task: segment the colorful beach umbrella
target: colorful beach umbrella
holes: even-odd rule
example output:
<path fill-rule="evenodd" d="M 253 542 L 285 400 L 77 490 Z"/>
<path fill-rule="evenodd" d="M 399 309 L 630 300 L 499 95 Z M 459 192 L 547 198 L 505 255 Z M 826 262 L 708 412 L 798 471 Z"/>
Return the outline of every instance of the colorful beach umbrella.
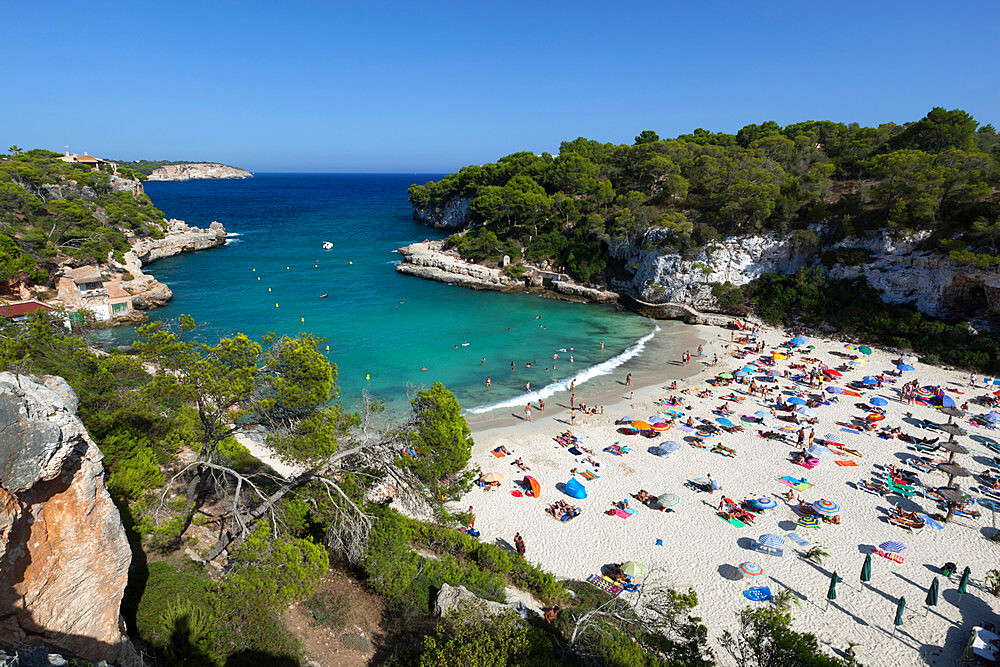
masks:
<path fill-rule="evenodd" d="M 833 433 L 828 433 L 823 436 L 824 441 L 831 444 L 844 444 L 843 438 Z"/>
<path fill-rule="evenodd" d="M 749 502 L 755 507 L 762 510 L 767 510 L 777 508 L 777 503 L 774 498 L 766 497 L 760 497 L 762 498 L 752 499 Z"/>
<path fill-rule="evenodd" d="M 886 399 L 879 397 L 872 397 L 869 401 L 870 404 L 879 407 L 884 407 L 888 405 L 888 401 Z"/>
<path fill-rule="evenodd" d="M 648 430 L 652 427 L 648 422 L 641 420 L 636 420 L 631 423 L 631 426 L 640 430 Z"/>
<path fill-rule="evenodd" d="M 775 534 L 763 534 L 758 540 L 759 543 L 765 546 L 775 548 L 781 547 L 785 542 L 784 538 Z"/>
<path fill-rule="evenodd" d="M 906 364 L 900 364 L 896 366 L 897 370 L 904 372 L 908 372 L 916 370 L 912 365 Z"/>
<path fill-rule="evenodd" d="M 790 404 L 797 405 L 806 405 L 807 401 L 799 396 L 791 396 L 786 402 Z"/>
<path fill-rule="evenodd" d="M 906 549 L 905 545 L 897 541 L 887 541 L 880 544 L 879 547 L 882 550 L 892 553 L 897 553 L 901 552 Z"/>
<path fill-rule="evenodd" d="M 929 589 L 924 603 L 929 607 L 937 605 L 939 594 L 939 580 L 937 576 L 935 576 Z"/>
<path fill-rule="evenodd" d="M 740 564 L 739 569 L 747 578 L 757 578 L 764 575 L 764 569 L 756 563 L 752 562 L 745 562 Z"/>
<path fill-rule="evenodd" d="M 621 569 L 623 573 L 630 577 L 642 577 L 649 573 L 648 567 L 640 563 L 633 561 L 628 561 L 622 564 Z"/>
<path fill-rule="evenodd" d="M 702 438 L 706 438 L 712 436 L 713 432 L 709 430 L 705 429 L 700 429 L 694 432 L 698 437 Z"/>
<path fill-rule="evenodd" d="M 809 447 L 808 452 L 811 456 L 819 457 L 830 456 L 834 453 L 828 448 L 818 444 L 814 444 Z"/>
<path fill-rule="evenodd" d="M 813 516 L 803 516 L 798 519 L 797 523 L 799 526 L 806 527 L 818 528 L 820 525 L 820 521 L 817 517 Z"/>
<path fill-rule="evenodd" d="M 532 492 L 533 498 L 540 498 L 540 484 L 534 477 L 530 476 L 526 476 L 525 479 L 528 483 Z"/>
<path fill-rule="evenodd" d="M 971 572 L 969 567 L 967 565 L 962 573 L 958 588 L 958 593 L 963 596 L 967 591 L 967 587 Z"/>
<path fill-rule="evenodd" d="M 657 422 L 651 425 L 652 430 L 659 431 L 666 431 L 670 429 L 671 425 L 665 422 Z"/>
<path fill-rule="evenodd" d="M 680 503 L 680 498 L 676 494 L 670 493 L 666 493 L 661 495 L 657 498 L 657 502 L 662 506 L 670 508 L 675 506 Z"/>
<path fill-rule="evenodd" d="M 829 588 L 827 594 L 827 600 L 837 600 L 836 585 L 840 580 L 839 576 L 835 570 L 831 575 Z"/>
<path fill-rule="evenodd" d="M 894 625 L 899 626 L 903 624 L 903 615 L 905 610 L 906 604 L 905 597 L 901 596 L 899 599 L 897 606 L 896 613 L 894 620 Z"/>
<path fill-rule="evenodd" d="M 872 562 L 871 553 L 867 553 L 861 572 L 860 576 L 860 580 L 862 583 L 866 583 L 870 581 L 872 576 Z"/>
<path fill-rule="evenodd" d="M 840 513 L 840 508 L 838 504 L 832 501 L 825 499 L 820 499 L 812 503 L 812 507 L 815 512 L 831 516 Z"/>

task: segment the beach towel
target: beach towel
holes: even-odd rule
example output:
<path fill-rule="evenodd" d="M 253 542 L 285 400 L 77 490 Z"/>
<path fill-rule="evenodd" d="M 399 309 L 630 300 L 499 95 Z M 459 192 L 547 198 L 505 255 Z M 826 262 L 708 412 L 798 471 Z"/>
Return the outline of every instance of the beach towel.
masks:
<path fill-rule="evenodd" d="M 514 490 L 510 492 L 513 497 L 523 497 L 524 494 L 519 490 Z"/>
<path fill-rule="evenodd" d="M 502 458 L 506 456 L 506 455 L 501 452 L 499 452 L 495 450 L 491 451 L 491 452 L 494 456 L 498 458 Z"/>
<path fill-rule="evenodd" d="M 769 587 L 765 586 L 761 587 L 757 587 L 746 590 L 743 594 L 748 600 L 760 602 L 761 601 L 771 601 L 773 597 Z"/>
<path fill-rule="evenodd" d="M 810 543 L 804 539 L 799 535 L 795 532 L 789 532 L 786 536 L 794 542 L 804 547 L 809 545 Z"/>
<path fill-rule="evenodd" d="M 587 580 L 590 583 L 610 594 L 616 596 L 620 594 L 622 590 L 622 588 L 602 575 L 595 575 L 590 576 Z"/>
<path fill-rule="evenodd" d="M 834 463 L 839 466 L 844 467 L 852 467 L 860 465 L 852 460 L 835 460 Z"/>
<path fill-rule="evenodd" d="M 615 515 L 621 518 L 626 519 L 633 515 L 633 513 L 630 513 L 617 508 L 615 510 Z"/>
<path fill-rule="evenodd" d="M 694 432 L 694 428 L 682 424 L 675 427 L 678 429 L 684 432 Z"/>
<path fill-rule="evenodd" d="M 843 427 L 840 429 L 843 433 L 844 432 L 850 433 L 856 435 L 861 433 L 861 431 L 853 429 Z"/>
<path fill-rule="evenodd" d="M 802 483 L 796 478 L 786 476 L 778 479 L 779 482 L 785 485 L 800 491 L 803 491 L 814 486 L 812 483 Z"/>
<path fill-rule="evenodd" d="M 718 516 L 732 525 L 736 527 L 741 528 L 746 526 L 746 524 L 739 520 L 734 518 L 729 518 L 723 517 L 720 515 L 716 515 Z"/>
<path fill-rule="evenodd" d="M 575 456 L 582 455 L 582 451 L 577 448 L 576 446 L 568 448 L 568 452 Z"/>
<path fill-rule="evenodd" d="M 580 476 L 589 481 L 599 478 L 600 476 L 591 471 L 587 470 L 580 473 Z"/>
<path fill-rule="evenodd" d="M 918 518 L 922 519 L 926 526 L 930 527 L 936 530 L 941 530 L 945 527 L 943 525 L 925 514 L 917 514 Z"/>

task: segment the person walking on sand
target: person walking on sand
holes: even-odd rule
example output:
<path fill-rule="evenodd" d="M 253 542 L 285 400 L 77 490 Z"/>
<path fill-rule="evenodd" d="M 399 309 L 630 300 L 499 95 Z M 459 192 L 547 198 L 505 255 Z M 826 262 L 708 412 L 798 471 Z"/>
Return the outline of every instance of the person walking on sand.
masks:
<path fill-rule="evenodd" d="M 632 382 L 632 377 L 631 373 L 627 373 L 625 385 L 627 386 L 631 386 Z"/>
<path fill-rule="evenodd" d="M 514 539 L 514 545 L 516 550 L 519 555 L 524 556 L 526 550 L 524 541 L 520 534 L 516 532 Z"/>
<path fill-rule="evenodd" d="M 701 345 L 699 345 L 697 349 L 697 353 L 700 358 L 703 354 L 703 346 Z"/>
<path fill-rule="evenodd" d="M 571 419 L 570 421 L 571 425 L 575 425 L 575 418 L 576 410 L 575 408 L 571 408 Z"/>
<path fill-rule="evenodd" d="M 526 405 L 524 410 L 525 414 L 525 419 L 528 423 L 532 421 L 531 414 L 531 408 L 529 403 L 528 405 Z"/>
<path fill-rule="evenodd" d="M 473 506 L 469 506 L 467 513 L 469 515 L 469 519 L 467 525 L 468 529 L 474 529 L 475 525 L 476 516 L 474 512 Z"/>

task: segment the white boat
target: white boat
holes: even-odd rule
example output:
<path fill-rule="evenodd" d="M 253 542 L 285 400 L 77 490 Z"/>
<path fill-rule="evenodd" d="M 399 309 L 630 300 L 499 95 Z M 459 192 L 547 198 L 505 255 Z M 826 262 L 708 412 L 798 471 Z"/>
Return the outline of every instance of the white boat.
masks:
<path fill-rule="evenodd" d="M 329 250 L 333 248 L 333 243 L 328 241 L 322 244 L 322 248 L 325 250 Z"/>

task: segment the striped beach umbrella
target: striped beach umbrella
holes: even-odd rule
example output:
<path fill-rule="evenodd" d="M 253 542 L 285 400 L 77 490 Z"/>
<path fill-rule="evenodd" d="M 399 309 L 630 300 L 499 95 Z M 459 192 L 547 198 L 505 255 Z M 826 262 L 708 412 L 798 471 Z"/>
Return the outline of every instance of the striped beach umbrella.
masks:
<path fill-rule="evenodd" d="M 885 551 L 892 553 L 897 553 L 901 552 L 907 548 L 901 542 L 895 541 L 887 541 L 880 544 L 879 548 Z"/>
<path fill-rule="evenodd" d="M 705 429 L 698 429 L 695 433 L 698 437 L 705 438 L 712 436 L 713 432 L 709 430 Z"/>
<path fill-rule="evenodd" d="M 668 452 L 678 451 L 681 447 L 680 444 L 675 441 L 666 441 L 660 444 L 660 448 Z"/>
<path fill-rule="evenodd" d="M 797 524 L 800 526 L 805 527 L 818 528 L 820 525 L 820 521 L 817 517 L 813 516 L 803 516 L 798 519 Z"/>
<path fill-rule="evenodd" d="M 838 504 L 832 501 L 825 499 L 820 499 L 812 503 L 812 507 L 814 511 L 823 514 L 832 516 L 837 514 L 840 512 L 840 508 Z"/>
<path fill-rule="evenodd" d="M 764 546 L 776 548 L 780 547 L 784 544 L 785 540 L 783 537 L 775 534 L 763 534 L 757 541 Z"/>
<path fill-rule="evenodd" d="M 828 433 L 823 436 L 824 441 L 831 444 L 844 444 L 844 439 L 841 437 L 833 433 Z"/>
<path fill-rule="evenodd" d="M 765 497 L 750 500 L 749 503 L 758 509 L 765 510 L 773 509 L 777 507 L 777 503 L 774 498 Z"/>
<path fill-rule="evenodd" d="M 666 431 L 670 429 L 671 425 L 665 422 L 657 422 L 652 425 L 652 430 L 657 431 Z"/>
<path fill-rule="evenodd" d="M 675 506 L 679 504 L 680 500 L 679 496 L 673 493 L 666 493 L 661 495 L 657 498 L 657 502 L 661 505 L 665 507 L 670 508 Z"/>
<path fill-rule="evenodd" d="M 815 457 L 819 457 L 832 456 L 833 452 L 828 448 L 818 444 L 814 444 L 808 448 L 808 454 L 809 454 Z"/>
<path fill-rule="evenodd" d="M 932 397 L 937 395 L 941 392 L 939 387 L 930 385 L 926 385 L 917 390 L 917 395 L 922 396 Z"/>
<path fill-rule="evenodd" d="M 823 370 L 824 374 L 834 377 L 842 377 L 842 373 L 834 369 L 828 368 Z"/>
<path fill-rule="evenodd" d="M 740 564 L 739 569 L 746 578 L 758 578 L 764 575 L 764 569 L 756 563 L 752 562 L 745 562 Z"/>

